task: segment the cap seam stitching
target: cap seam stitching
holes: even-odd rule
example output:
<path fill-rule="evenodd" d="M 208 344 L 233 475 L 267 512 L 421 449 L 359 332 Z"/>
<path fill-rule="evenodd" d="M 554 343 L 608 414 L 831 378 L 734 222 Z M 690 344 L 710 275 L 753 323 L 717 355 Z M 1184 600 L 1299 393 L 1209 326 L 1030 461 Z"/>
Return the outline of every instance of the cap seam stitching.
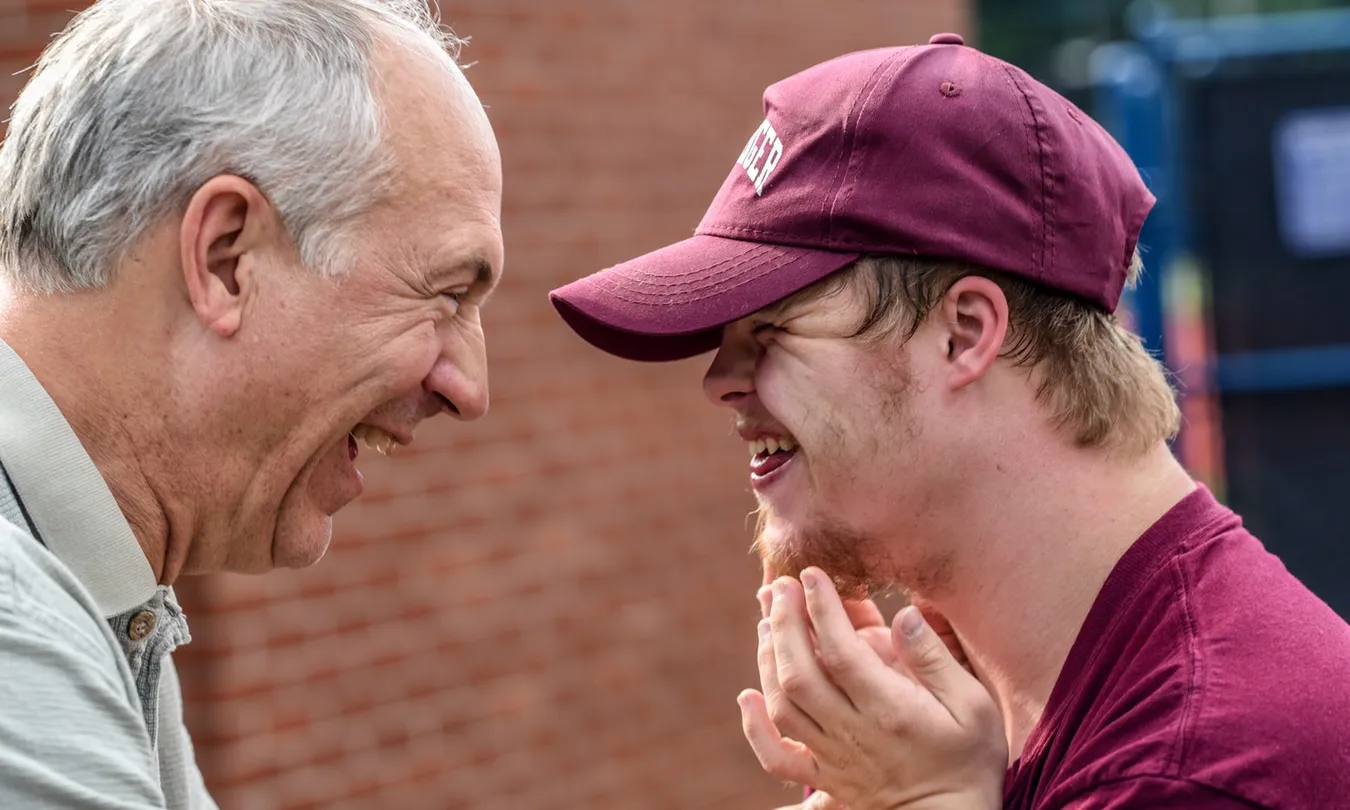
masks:
<path fill-rule="evenodd" d="M 731 264 L 750 254 L 759 252 L 762 248 L 771 246 L 766 246 L 760 243 L 752 243 L 745 246 L 733 254 L 705 268 L 705 271 L 714 271 Z M 670 278 L 643 269 L 639 263 L 632 266 L 632 270 L 635 275 L 641 275 L 646 278 Z"/>
<path fill-rule="evenodd" d="M 867 79 L 844 120 L 844 132 L 839 165 L 829 193 L 822 201 L 821 215 L 825 220 L 825 233 L 827 239 L 834 239 L 835 213 L 839 206 L 839 196 L 845 184 L 854 155 L 857 135 L 861 128 L 862 107 L 865 103 L 865 98 L 875 89 L 877 76 L 896 61 L 907 58 L 908 54 L 901 52 L 890 56 L 877 65 Z M 854 124 L 851 130 L 847 125 L 851 120 Z"/>
<path fill-rule="evenodd" d="M 856 189 L 856 177 L 859 171 L 854 160 L 857 156 L 856 141 L 857 133 L 861 133 L 863 116 L 867 114 L 873 98 L 883 83 L 883 79 L 878 76 L 884 71 L 891 71 L 892 79 L 907 62 L 913 59 L 920 51 L 916 49 L 908 49 L 893 56 L 880 65 L 869 78 L 864 90 L 860 95 L 861 107 L 858 112 L 858 125 L 855 130 L 854 148 L 851 152 L 845 170 L 845 176 L 830 212 L 830 234 L 833 238 L 833 225 L 835 211 L 844 203 L 848 202 Z"/>
<path fill-rule="evenodd" d="M 1033 264 L 1037 269 L 1038 280 L 1044 282 L 1048 279 L 1050 266 L 1046 261 L 1052 250 L 1048 239 L 1049 224 L 1048 197 L 1045 185 L 1045 164 L 1044 153 L 1039 136 L 1039 124 L 1027 93 L 1021 87 L 1012 72 L 1011 66 L 996 60 L 991 60 L 1002 69 L 1006 80 L 1015 94 L 1020 98 L 1030 120 L 1031 131 L 1035 138 L 1035 144 L 1030 137 L 1025 140 L 1027 149 L 1029 168 L 1039 166 L 1040 210 L 1041 217 L 1039 247 L 1041 255 L 1039 262 L 1034 254 L 1031 258 Z"/>
<path fill-rule="evenodd" d="M 646 286 L 622 283 L 631 279 L 619 276 L 609 281 L 613 285 L 633 293 L 650 294 L 654 296 L 682 294 L 686 292 L 695 292 L 717 286 L 729 281 L 761 270 L 776 258 L 781 258 L 781 253 L 767 252 L 753 258 L 745 264 L 736 268 L 736 275 L 720 273 L 716 275 L 681 281 L 674 281 L 668 284 L 650 284 Z M 798 259 L 794 258 L 783 266 L 789 266 Z"/>
<path fill-rule="evenodd" d="M 666 299 L 680 296 L 684 303 L 698 302 L 714 297 L 715 293 L 697 294 L 715 288 L 717 293 L 725 293 L 734 290 L 762 277 L 763 274 L 740 276 L 727 286 L 721 283 L 711 283 L 689 290 L 649 293 L 651 298 Z M 647 305 L 662 305 L 661 301 L 645 300 L 629 296 L 645 292 L 634 288 L 618 286 L 612 279 L 608 281 L 611 295 L 629 303 Z M 743 268 L 748 271 L 762 270 L 776 255 L 766 254 L 761 262 Z M 790 267 L 804 260 L 806 255 L 798 255 L 780 267 Z M 691 292 L 696 294 L 689 297 Z"/>
<path fill-rule="evenodd" d="M 720 225 L 709 228 L 705 228 L 700 231 L 701 235 L 718 236 L 722 235 L 717 231 L 727 231 L 746 235 L 779 238 L 800 238 L 800 234 L 783 231 L 773 231 L 749 227 L 729 225 Z M 828 237 L 826 241 L 851 248 L 866 247 L 875 243 L 865 240 L 842 237 Z M 793 244 L 792 247 L 800 247 L 825 251 L 835 250 L 833 248 L 822 245 Z M 850 250 L 841 252 L 855 252 Z"/>

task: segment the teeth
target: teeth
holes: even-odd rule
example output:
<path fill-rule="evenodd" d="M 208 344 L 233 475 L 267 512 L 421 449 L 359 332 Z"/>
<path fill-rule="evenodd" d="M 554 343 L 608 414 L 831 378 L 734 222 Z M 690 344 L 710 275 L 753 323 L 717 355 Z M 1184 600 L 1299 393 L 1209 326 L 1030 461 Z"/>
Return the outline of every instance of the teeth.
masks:
<path fill-rule="evenodd" d="M 777 438 L 771 437 L 747 442 L 749 453 L 752 458 L 755 456 L 795 450 L 796 446 L 795 440 L 785 437 Z"/>
<path fill-rule="evenodd" d="M 352 432 L 352 436 L 365 446 L 385 456 L 391 455 L 398 442 L 391 434 L 372 426 L 360 424 Z"/>

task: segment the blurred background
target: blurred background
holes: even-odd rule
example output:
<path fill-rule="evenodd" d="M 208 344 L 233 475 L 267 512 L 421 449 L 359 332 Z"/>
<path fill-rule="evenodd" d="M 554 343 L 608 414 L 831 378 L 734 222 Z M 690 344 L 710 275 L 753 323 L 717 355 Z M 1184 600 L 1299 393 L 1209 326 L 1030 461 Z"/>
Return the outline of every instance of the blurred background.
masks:
<path fill-rule="evenodd" d="M 847 50 L 923 41 L 944 30 L 1024 67 L 1100 119 L 1126 145 L 1160 200 L 1142 238 L 1148 272 L 1123 311 L 1178 377 L 1187 421 L 1175 450 L 1323 599 L 1350 616 L 1350 513 L 1342 505 L 1350 475 L 1350 10 L 1308 0 L 1191 0 L 1167 5 L 1116 0 L 574 0 L 442 2 L 444 21 L 472 41 L 463 55 L 503 144 L 507 274 L 487 316 L 494 408 L 480 424 L 425 427 L 415 448 L 390 460 L 363 455 L 368 495 L 341 515 L 331 553 L 312 570 L 188 581 L 179 586 L 195 639 L 177 655 L 202 769 L 222 808 L 458 808 L 514 810 L 712 808 L 768 810 L 798 795 L 762 774 L 741 735 L 734 695 L 757 682 L 753 659 L 757 565 L 750 556 L 745 454 L 726 417 L 704 403 L 698 384 L 707 358 L 658 368 L 624 363 L 591 351 L 562 326 L 545 301 L 548 288 L 689 234 L 762 114 L 760 96 L 766 84 Z M 41 48 L 78 7 L 69 0 L 0 0 L 0 104 L 13 101 Z"/>

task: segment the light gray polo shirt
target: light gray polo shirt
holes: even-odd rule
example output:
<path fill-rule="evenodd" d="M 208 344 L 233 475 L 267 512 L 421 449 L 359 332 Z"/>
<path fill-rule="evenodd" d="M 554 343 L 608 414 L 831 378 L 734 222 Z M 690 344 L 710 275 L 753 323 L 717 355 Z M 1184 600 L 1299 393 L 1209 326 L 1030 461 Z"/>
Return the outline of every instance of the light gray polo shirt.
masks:
<path fill-rule="evenodd" d="M 16 353 L 0 340 L 0 808 L 216 809 L 203 783 L 183 721 L 181 692 L 170 653 L 189 640 L 187 624 L 170 588 L 158 585 L 148 562 L 107 485 L 62 413 Z"/>

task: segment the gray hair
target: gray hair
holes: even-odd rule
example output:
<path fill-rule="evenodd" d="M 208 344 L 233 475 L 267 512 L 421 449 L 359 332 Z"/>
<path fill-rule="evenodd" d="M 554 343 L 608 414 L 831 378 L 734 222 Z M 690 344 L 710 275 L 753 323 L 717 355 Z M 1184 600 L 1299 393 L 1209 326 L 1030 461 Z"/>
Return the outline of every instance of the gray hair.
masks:
<path fill-rule="evenodd" d="M 80 14 L 47 48 L 12 111 L 8 136 L 0 150 L 0 271 L 24 290 L 46 293 L 103 287 L 112 281 L 115 268 L 151 225 L 185 208 L 193 193 L 212 177 L 229 172 L 255 182 L 277 208 L 306 266 L 323 273 L 342 273 L 351 258 L 343 246 L 344 227 L 364 211 L 387 177 L 391 160 L 383 141 L 384 115 L 376 94 L 371 56 L 381 35 L 397 37 L 411 47 L 426 46 L 452 64 L 463 42 L 443 28 L 424 0 L 101 0 Z"/>

